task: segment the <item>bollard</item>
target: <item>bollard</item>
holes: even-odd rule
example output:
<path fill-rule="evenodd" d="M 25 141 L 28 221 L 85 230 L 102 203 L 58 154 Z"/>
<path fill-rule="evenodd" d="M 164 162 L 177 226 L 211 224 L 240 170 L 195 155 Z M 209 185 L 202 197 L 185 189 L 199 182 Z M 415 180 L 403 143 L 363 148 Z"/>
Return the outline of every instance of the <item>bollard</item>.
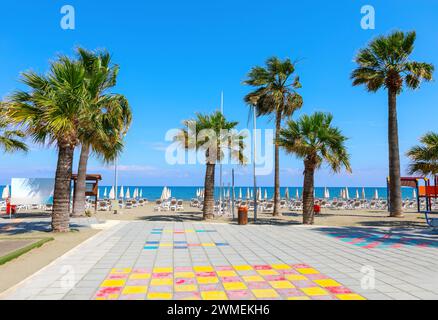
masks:
<path fill-rule="evenodd" d="M 248 223 L 248 208 L 244 206 L 242 206 L 238 208 L 238 224 L 241 225 L 247 225 Z"/>

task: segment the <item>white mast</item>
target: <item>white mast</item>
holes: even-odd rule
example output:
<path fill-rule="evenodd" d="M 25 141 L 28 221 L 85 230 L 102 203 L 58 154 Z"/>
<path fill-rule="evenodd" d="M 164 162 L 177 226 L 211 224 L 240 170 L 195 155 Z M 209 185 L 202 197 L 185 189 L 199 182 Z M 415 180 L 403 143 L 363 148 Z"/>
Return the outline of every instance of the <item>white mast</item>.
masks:
<path fill-rule="evenodd" d="M 223 178 L 222 163 L 222 159 L 220 159 L 220 191 L 219 189 L 220 197 L 219 203 L 220 205 L 220 212 L 222 209 L 222 201 L 223 183 Z M 224 115 L 224 95 L 222 90 L 221 95 L 221 101 L 220 110 L 222 115 Z"/>

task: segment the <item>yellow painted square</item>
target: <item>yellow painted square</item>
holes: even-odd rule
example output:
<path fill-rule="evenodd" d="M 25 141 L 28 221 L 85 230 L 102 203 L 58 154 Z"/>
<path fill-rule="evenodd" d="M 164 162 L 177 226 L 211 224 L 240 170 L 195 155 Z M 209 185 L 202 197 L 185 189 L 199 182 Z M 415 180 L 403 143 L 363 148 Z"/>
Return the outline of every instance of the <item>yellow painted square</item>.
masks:
<path fill-rule="evenodd" d="M 126 286 L 123 290 L 122 294 L 126 295 L 133 294 L 146 294 L 147 290 L 147 286 Z"/>
<path fill-rule="evenodd" d="M 238 271 L 245 271 L 254 270 L 252 269 L 254 268 L 249 265 L 236 265 L 238 266 L 234 266 L 234 269 Z"/>
<path fill-rule="evenodd" d="M 175 278 L 194 278 L 195 276 L 194 272 L 176 272 L 175 274 Z"/>
<path fill-rule="evenodd" d="M 228 291 L 239 290 L 243 290 L 247 289 L 247 286 L 242 282 L 230 282 L 228 283 L 223 283 L 224 288 Z"/>
<path fill-rule="evenodd" d="M 171 278 L 162 278 L 158 279 L 152 279 L 150 285 L 153 286 L 166 286 L 173 285 L 173 279 Z"/>
<path fill-rule="evenodd" d="M 197 280 L 199 284 L 215 284 L 219 282 L 218 278 L 216 277 L 197 277 Z"/>
<path fill-rule="evenodd" d="M 109 279 L 102 282 L 101 287 L 121 287 L 125 285 L 126 280 L 124 279 Z"/>
<path fill-rule="evenodd" d="M 227 295 L 222 291 L 203 291 L 205 292 L 201 292 L 201 295 L 202 299 L 207 300 L 228 300 Z"/>
<path fill-rule="evenodd" d="M 296 287 L 288 281 L 270 281 L 269 283 L 273 288 L 278 289 L 291 289 Z"/>
<path fill-rule="evenodd" d="M 245 282 L 261 282 L 265 281 L 262 277 L 258 276 L 244 276 L 242 277 Z"/>
<path fill-rule="evenodd" d="M 195 272 L 213 272 L 214 270 L 214 268 L 210 266 L 194 266 L 193 268 Z"/>
<path fill-rule="evenodd" d="M 187 228 L 186 233 L 192 233 L 195 231 L 192 229 L 188 229 Z"/>
<path fill-rule="evenodd" d="M 313 296 L 328 295 L 329 293 L 325 290 L 319 287 L 312 287 L 308 288 L 301 288 L 301 289 L 305 294 L 309 296 Z"/>
<path fill-rule="evenodd" d="M 147 273 L 139 273 L 137 274 L 131 274 L 129 278 L 131 280 L 138 280 L 149 279 L 151 276 L 151 274 Z"/>
<path fill-rule="evenodd" d="M 193 292 L 198 290 L 198 287 L 195 285 L 177 285 L 179 286 L 175 286 L 175 291 L 178 292 Z"/>
<path fill-rule="evenodd" d="M 271 275 L 279 275 L 279 273 L 275 270 L 257 270 L 257 273 L 264 276 Z"/>
<path fill-rule="evenodd" d="M 282 270 L 287 270 L 292 268 L 289 265 L 285 264 L 273 264 L 275 265 L 271 265 L 271 266 L 273 269 Z"/>
<path fill-rule="evenodd" d="M 287 300 L 310 300 L 310 297 L 304 296 L 299 296 L 295 297 L 288 297 Z"/>
<path fill-rule="evenodd" d="M 308 280 L 308 278 L 302 275 L 288 274 L 284 276 L 287 280 L 292 281 L 299 281 Z"/>
<path fill-rule="evenodd" d="M 163 247 L 171 247 L 174 245 L 171 243 L 160 243 L 160 245 L 158 246 Z"/>
<path fill-rule="evenodd" d="M 275 290 L 271 289 L 255 289 L 251 291 L 253 292 L 253 293 L 256 298 L 275 298 L 279 296 L 277 292 Z"/>
<path fill-rule="evenodd" d="M 114 268 L 111 270 L 111 274 L 128 274 L 132 272 L 132 268 Z"/>
<path fill-rule="evenodd" d="M 167 229 L 162 232 L 169 233 L 173 233 L 173 230 L 169 230 Z"/>
<path fill-rule="evenodd" d="M 147 296 L 148 299 L 155 299 L 164 300 L 168 300 L 172 299 L 172 293 L 164 293 L 150 292 Z"/>
<path fill-rule="evenodd" d="M 357 294 L 339 294 L 335 296 L 341 300 L 366 300 L 365 298 Z"/>
<path fill-rule="evenodd" d="M 107 296 L 107 300 L 117 300 L 119 296 L 119 294 L 110 294 Z"/>
<path fill-rule="evenodd" d="M 173 268 L 171 267 L 157 267 L 153 269 L 153 273 L 171 273 L 173 270 Z"/>
<path fill-rule="evenodd" d="M 201 245 L 204 247 L 212 247 L 216 245 L 213 243 L 202 243 Z"/>
<path fill-rule="evenodd" d="M 217 271 L 218 276 L 223 277 L 233 277 L 237 276 L 236 272 L 234 271 L 229 270 L 225 270 L 223 271 Z"/>
<path fill-rule="evenodd" d="M 299 268 L 301 269 L 296 269 L 299 273 L 304 274 L 318 274 L 320 273 L 316 270 L 312 268 Z"/>
<path fill-rule="evenodd" d="M 323 287 L 338 287 L 342 285 L 336 281 L 332 279 L 320 279 L 318 280 L 314 280 L 315 283 Z"/>

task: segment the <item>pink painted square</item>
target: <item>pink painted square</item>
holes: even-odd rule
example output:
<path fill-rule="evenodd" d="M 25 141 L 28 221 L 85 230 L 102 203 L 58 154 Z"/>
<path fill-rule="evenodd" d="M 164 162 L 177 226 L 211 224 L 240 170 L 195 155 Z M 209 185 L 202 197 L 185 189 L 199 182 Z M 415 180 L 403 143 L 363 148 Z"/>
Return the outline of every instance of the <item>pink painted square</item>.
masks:
<path fill-rule="evenodd" d="M 191 247 L 199 247 L 202 245 L 198 243 L 189 243 L 188 246 Z"/>
<path fill-rule="evenodd" d="M 235 282 L 240 282 L 241 280 L 241 278 L 236 276 L 232 277 L 225 277 L 221 278 L 222 282 L 226 283 Z"/>
<path fill-rule="evenodd" d="M 196 300 L 200 300 L 201 298 L 200 293 L 198 292 L 175 292 L 174 295 L 173 299 L 176 300 L 191 300 L 189 299 Z"/>
<path fill-rule="evenodd" d="M 126 274 L 110 274 L 108 277 L 108 279 L 114 280 L 115 279 L 125 279 L 129 276 Z"/>
<path fill-rule="evenodd" d="M 202 291 L 223 291 L 223 289 L 221 285 L 219 284 L 209 284 L 205 285 L 199 285 L 199 290 Z"/>
<path fill-rule="evenodd" d="M 309 274 L 305 276 L 307 277 L 307 278 L 311 280 L 318 280 L 327 279 L 329 278 L 325 275 L 321 274 Z"/>
<path fill-rule="evenodd" d="M 300 274 L 299 272 L 293 269 L 288 269 L 284 270 L 278 270 L 276 271 L 280 273 L 278 274 L 285 275 L 296 274 Z"/>
<path fill-rule="evenodd" d="M 104 288 L 100 288 L 97 292 L 95 296 L 98 298 L 106 298 L 108 295 L 113 294 L 120 294 L 122 290 L 122 287 L 106 287 Z"/>
<path fill-rule="evenodd" d="M 197 283 L 196 282 L 194 278 L 176 278 L 175 281 L 175 285 L 190 285 L 188 284 L 192 285 Z"/>
<path fill-rule="evenodd" d="M 277 289 L 277 291 L 281 296 L 286 297 L 290 297 L 303 296 L 303 294 L 300 290 L 296 289 Z"/>
<path fill-rule="evenodd" d="M 246 284 L 249 289 L 271 289 L 271 286 L 266 282 L 248 282 Z"/>
<path fill-rule="evenodd" d="M 293 267 L 295 269 L 301 269 L 312 268 L 308 265 L 306 264 L 294 264 L 290 266 Z"/>
<path fill-rule="evenodd" d="M 192 267 L 175 267 L 175 272 L 192 272 Z"/>
<path fill-rule="evenodd" d="M 216 267 L 216 270 L 219 271 L 232 271 L 233 269 L 233 267 L 231 266 L 220 266 Z"/>
<path fill-rule="evenodd" d="M 252 294 L 247 290 L 240 290 L 236 291 L 227 291 L 228 298 L 232 300 L 248 300 L 253 298 Z"/>
<path fill-rule="evenodd" d="M 269 265 L 255 265 L 254 268 L 256 270 L 270 270 L 273 268 Z"/>
<path fill-rule="evenodd" d="M 197 272 L 196 275 L 198 277 L 216 277 L 216 273 L 214 272 Z"/>
<path fill-rule="evenodd" d="M 152 278 L 170 278 L 172 277 L 172 273 L 154 273 L 153 275 L 152 273 Z"/>
<path fill-rule="evenodd" d="M 325 289 L 329 291 L 330 293 L 337 294 L 347 294 L 354 293 L 349 289 L 345 287 L 341 286 L 339 287 L 326 287 Z"/>
<path fill-rule="evenodd" d="M 264 280 L 269 281 L 284 281 L 287 279 L 283 276 L 279 275 L 268 275 L 263 277 L 266 279 Z"/>
<path fill-rule="evenodd" d="M 311 282 L 312 281 L 308 281 L 302 280 L 304 281 L 290 281 L 294 284 L 293 285 L 299 288 L 308 288 L 315 287 L 315 283 Z"/>

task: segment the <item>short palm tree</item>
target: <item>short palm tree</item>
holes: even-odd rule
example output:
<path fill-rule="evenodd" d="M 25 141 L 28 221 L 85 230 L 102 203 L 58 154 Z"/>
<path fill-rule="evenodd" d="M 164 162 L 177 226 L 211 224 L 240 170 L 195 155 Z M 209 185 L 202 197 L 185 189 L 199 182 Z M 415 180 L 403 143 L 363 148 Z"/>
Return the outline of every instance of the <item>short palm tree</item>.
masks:
<path fill-rule="evenodd" d="M 438 175 L 438 134 L 433 132 L 429 132 L 420 139 L 421 145 L 414 146 L 407 152 L 407 156 L 412 160 L 409 166 L 409 170 L 410 174 L 420 174 L 424 176 L 433 176 Z"/>
<path fill-rule="evenodd" d="M 204 198 L 203 217 L 205 220 L 214 218 L 214 209 L 215 201 L 214 197 L 215 177 L 215 167 L 218 162 L 223 160 L 227 150 L 230 158 L 241 164 L 246 164 L 246 159 L 244 155 L 245 144 L 244 142 L 245 136 L 237 133 L 236 128 L 238 122 L 228 122 L 221 112 L 216 112 L 210 115 L 202 114 L 197 114 L 195 119 L 186 120 L 183 122 L 184 126 L 179 135 L 175 138 L 185 149 L 199 151 L 204 153 L 206 161 L 206 170 L 204 188 Z"/>
<path fill-rule="evenodd" d="M 258 88 L 249 94 L 244 99 L 247 104 L 256 109 L 257 116 L 272 115 L 275 119 L 275 141 L 278 141 L 282 119 L 292 116 L 295 110 L 301 108 L 303 101 L 302 97 L 297 93 L 297 89 L 302 88 L 298 77 L 291 78 L 295 71 L 295 65 L 289 58 L 283 61 L 273 56 L 266 61 L 266 67 L 257 66 L 250 71 L 244 84 Z M 274 209 L 273 216 L 279 215 L 280 189 L 279 162 L 279 148 L 278 143 L 275 143 L 275 173 L 274 184 L 275 188 L 274 193 Z"/>
<path fill-rule="evenodd" d="M 82 64 L 86 72 L 86 87 L 89 93 L 90 101 L 88 101 L 86 110 L 87 116 L 81 124 L 79 134 L 79 138 L 81 141 L 81 152 L 79 160 L 76 187 L 74 191 L 73 214 L 75 216 L 83 214 L 85 210 L 85 197 L 87 165 L 91 150 L 105 162 L 112 162 L 123 149 L 123 138 L 127 131 L 131 122 L 132 116 L 128 101 L 123 95 L 108 93 L 108 90 L 116 85 L 116 80 L 119 68 L 117 65 L 111 65 L 111 55 L 107 52 L 92 52 L 79 47 L 78 52 L 79 60 Z"/>
<path fill-rule="evenodd" d="M 21 140 L 25 137 L 25 133 L 23 131 L 12 128 L 7 116 L 4 112 L 7 110 L 6 105 L 1 104 L 0 107 L 0 148 L 7 152 L 24 151 L 28 151 L 28 146 Z"/>
<path fill-rule="evenodd" d="M 287 153 L 291 153 L 304 160 L 303 208 L 303 224 L 314 224 L 314 175 L 316 171 L 325 161 L 336 174 L 344 167 L 347 171 L 351 172 L 349 157 L 346 149 L 345 142 L 347 138 L 343 136 L 340 130 L 336 127 L 332 126 L 332 115 L 318 112 L 309 116 L 305 115 L 296 121 L 289 120 L 286 124 L 285 128 L 280 131 L 280 135 L 278 143 Z"/>
<path fill-rule="evenodd" d="M 389 170 L 390 206 L 390 215 L 393 217 L 402 217 L 402 202 L 400 172 L 400 163 L 397 114 L 397 97 L 402 91 L 404 86 L 413 89 L 417 89 L 423 80 L 428 81 L 432 80 L 432 75 L 434 70 L 434 66 L 427 63 L 411 61 L 409 58 L 413 51 L 416 38 L 416 32 L 411 32 L 405 33 L 398 31 L 386 36 L 381 36 L 372 41 L 367 48 L 360 50 L 356 57 L 356 61 L 359 66 L 351 75 L 354 86 L 361 85 L 365 85 L 369 92 L 376 92 L 382 88 L 388 89 L 388 108 L 389 112 L 388 121 Z"/>
<path fill-rule="evenodd" d="M 26 131 L 35 141 L 43 144 L 56 145 L 58 154 L 53 200 L 52 223 L 53 232 L 69 232 L 69 216 L 71 179 L 74 150 L 79 142 L 79 125 L 83 120 L 86 103 L 89 99 L 88 92 L 85 86 L 85 70 L 80 62 L 61 56 L 57 61 L 53 62 L 48 75 L 41 75 L 34 72 L 25 72 L 22 76 L 23 83 L 29 87 L 29 91 L 17 91 L 9 98 L 8 109 L 7 113 L 11 120 L 24 126 Z"/>

